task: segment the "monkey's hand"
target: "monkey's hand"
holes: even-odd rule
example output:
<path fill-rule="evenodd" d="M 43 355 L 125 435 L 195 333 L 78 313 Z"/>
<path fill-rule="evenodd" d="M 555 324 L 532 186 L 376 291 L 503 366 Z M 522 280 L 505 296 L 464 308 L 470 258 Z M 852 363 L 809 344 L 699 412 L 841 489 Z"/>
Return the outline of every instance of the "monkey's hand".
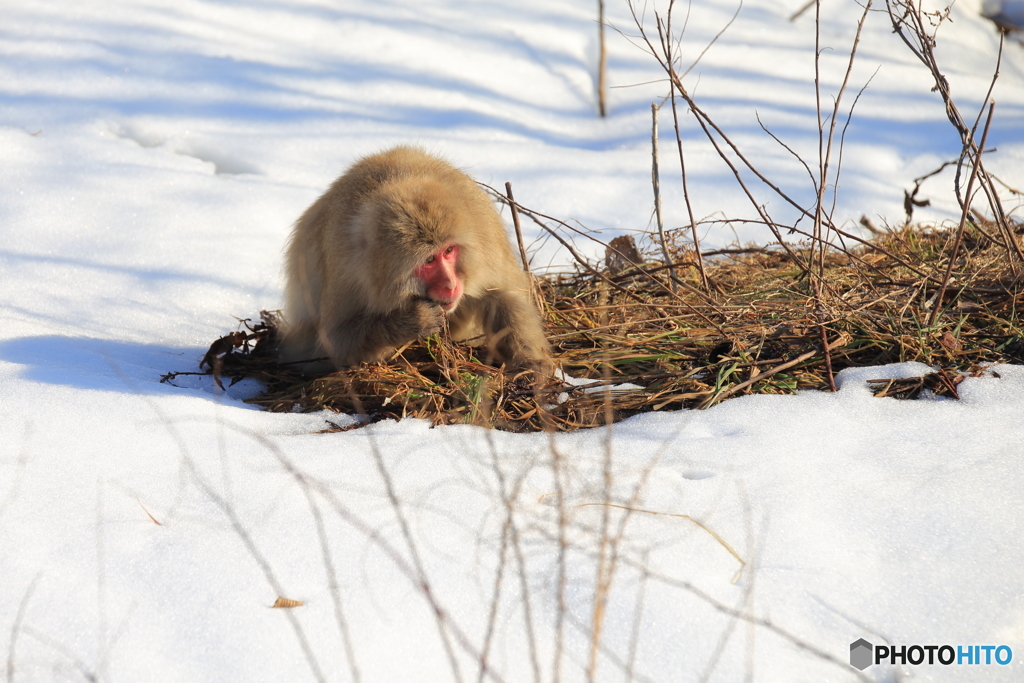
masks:
<path fill-rule="evenodd" d="M 399 308 L 383 312 L 365 312 L 342 319 L 329 328 L 329 354 L 335 367 L 343 367 L 366 361 L 378 360 L 394 349 L 414 340 L 427 337 L 439 331 L 446 324 L 445 313 L 441 306 L 427 299 L 409 299 Z"/>
<path fill-rule="evenodd" d="M 416 338 L 425 338 L 440 331 L 447 324 L 444 310 L 439 304 L 428 299 L 415 299 L 413 303 L 411 319 L 414 323 L 416 330 L 415 334 Z"/>

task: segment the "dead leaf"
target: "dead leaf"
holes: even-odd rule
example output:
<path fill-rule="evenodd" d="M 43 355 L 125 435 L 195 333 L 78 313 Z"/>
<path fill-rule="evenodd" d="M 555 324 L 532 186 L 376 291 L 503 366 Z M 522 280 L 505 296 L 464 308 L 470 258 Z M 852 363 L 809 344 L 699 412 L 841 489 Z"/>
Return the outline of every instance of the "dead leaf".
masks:
<path fill-rule="evenodd" d="M 642 263 L 634 238 L 629 235 L 620 235 L 612 240 L 606 250 L 605 261 L 608 271 L 613 275 L 621 271 L 631 265 Z"/>
<path fill-rule="evenodd" d="M 948 331 L 945 331 L 939 341 L 941 345 L 951 350 L 957 351 L 962 348 L 962 343 Z"/>
<path fill-rule="evenodd" d="M 292 608 L 304 605 L 304 602 L 289 599 L 279 596 L 275 602 L 272 606 L 272 608 Z"/>

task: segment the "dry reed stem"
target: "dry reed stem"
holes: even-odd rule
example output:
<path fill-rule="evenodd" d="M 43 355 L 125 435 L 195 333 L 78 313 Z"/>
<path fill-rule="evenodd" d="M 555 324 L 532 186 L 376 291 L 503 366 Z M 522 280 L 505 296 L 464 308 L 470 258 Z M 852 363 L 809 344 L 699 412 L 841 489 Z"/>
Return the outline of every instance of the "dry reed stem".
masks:
<path fill-rule="evenodd" d="M 665 265 L 668 270 L 672 289 L 675 290 L 675 282 L 676 278 L 673 264 L 668 252 L 665 236 L 660 188 L 659 155 L 658 144 L 658 106 L 652 102 L 651 108 L 652 116 L 652 134 L 651 138 L 652 148 L 652 185 L 654 196 L 654 201 L 656 225 L 664 259 Z"/>
<path fill-rule="evenodd" d="M 599 50 L 597 88 L 599 114 L 603 118 L 607 116 L 606 95 L 607 87 L 606 83 L 607 61 L 607 53 L 605 39 L 605 15 L 604 0 L 598 0 L 598 30 L 599 34 L 598 43 Z"/>
<path fill-rule="evenodd" d="M 747 564 L 731 545 L 709 527 L 698 520 L 688 515 L 676 513 L 672 513 L 642 509 L 630 506 L 620 505 L 607 502 L 602 502 L 598 503 L 582 503 L 576 507 L 603 506 L 624 510 L 633 513 L 639 513 L 657 516 L 664 516 L 688 520 L 710 535 L 740 563 L 741 569 Z"/>

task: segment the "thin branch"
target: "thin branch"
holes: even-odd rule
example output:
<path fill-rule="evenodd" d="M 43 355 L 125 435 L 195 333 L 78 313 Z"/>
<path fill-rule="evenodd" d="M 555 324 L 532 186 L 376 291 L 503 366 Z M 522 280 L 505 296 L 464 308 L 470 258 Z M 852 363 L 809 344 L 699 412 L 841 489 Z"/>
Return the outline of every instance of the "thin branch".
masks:
<path fill-rule="evenodd" d="M 784 241 L 776 223 L 770 218 L 764 208 L 754 197 L 740 175 L 736 167 L 722 149 L 709 127 L 727 144 L 748 169 L 783 198 L 809 216 L 809 212 L 791 199 L 776 185 L 772 183 L 752 165 L 729 138 L 699 106 L 687 92 L 671 61 L 672 57 L 671 53 L 665 54 L 654 46 L 646 31 L 633 3 L 629 3 L 634 20 L 649 51 L 668 76 L 698 122 L 706 136 L 722 159 L 731 170 L 737 182 L 748 198 L 756 211 L 775 236 L 779 243 L 803 269 L 807 271 L 807 265 Z M 672 38 L 665 35 L 662 23 L 659 19 L 657 25 L 660 40 L 663 46 Z"/>
<path fill-rule="evenodd" d="M 601 117 L 606 117 L 607 113 L 606 100 L 606 86 L 607 54 L 605 40 L 605 21 L 604 0 L 598 0 L 599 53 L 598 76 L 597 83 L 599 112 Z"/>
<path fill-rule="evenodd" d="M 22 624 L 29 603 L 34 593 L 42 574 L 41 572 L 36 574 L 27 588 L 20 601 L 11 629 L 6 667 L 6 677 L 7 683 L 13 683 L 14 679 L 15 663 L 15 656 L 17 641 L 22 629 Z"/>
<path fill-rule="evenodd" d="M 682 138 L 675 95 L 675 86 L 674 81 L 670 79 L 670 100 L 672 107 L 674 130 L 680 164 L 682 187 L 687 214 L 690 222 L 691 236 L 694 246 L 696 262 L 703 289 L 710 294 L 711 290 L 701 252 L 700 241 L 689 192 L 688 187 L 686 168 L 682 142 Z M 662 35 L 662 45 L 668 56 L 668 63 L 673 63 L 671 43 L 665 43 L 666 37 Z M 671 36 L 672 5 L 670 5 L 665 34 Z"/>
<path fill-rule="evenodd" d="M 539 219 L 542 218 L 553 221 L 565 228 L 590 240 L 617 254 L 636 268 L 642 274 L 667 293 L 699 315 L 707 324 L 714 327 L 725 336 L 731 338 L 729 332 L 680 296 L 661 281 L 651 275 L 649 271 L 634 262 L 620 251 L 585 232 L 576 228 L 561 220 L 525 207 L 517 202 L 518 209 L 529 217 L 539 226 L 566 248 L 580 266 L 597 278 L 605 282 L 633 300 L 646 305 L 653 305 L 612 280 L 589 263 L 569 242 L 559 235 L 549 226 Z M 716 302 L 703 292 L 683 281 L 677 280 L 675 282 L 690 293 L 694 294 L 714 309 L 716 313 L 725 318 L 724 314 L 718 309 Z M 508 198 L 486 184 L 478 181 L 479 185 L 490 191 L 495 197 L 504 202 L 509 202 Z"/>
<path fill-rule="evenodd" d="M 808 175 L 816 194 L 818 190 L 818 183 L 808 165 L 804 159 L 788 145 L 774 134 L 771 130 L 766 127 L 759 117 L 759 113 L 755 111 L 755 117 L 761 129 L 771 137 L 803 166 Z"/>
<path fill-rule="evenodd" d="M 360 683 L 361 675 L 358 667 L 349 627 L 343 608 L 340 589 L 322 514 L 308 486 L 301 486 L 314 520 L 319 544 L 326 574 L 336 621 L 338 626 L 349 667 L 349 671 L 353 683 Z"/>
<path fill-rule="evenodd" d="M 795 12 L 789 17 L 789 21 L 792 22 L 798 18 L 811 7 L 815 5 L 816 0 L 808 0 L 802 7 Z"/>
<path fill-rule="evenodd" d="M 558 509 L 558 536 L 557 573 L 555 641 L 553 652 L 553 666 L 552 677 L 553 683 L 560 683 L 564 645 L 564 630 L 567 614 L 566 592 L 567 588 L 567 560 L 569 541 L 567 536 L 568 516 L 565 504 L 565 490 L 563 481 L 564 471 L 564 459 L 557 447 L 553 430 L 549 435 L 549 447 L 552 457 L 551 464 Z"/>
<path fill-rule="evenodd" d="M 816 646 L 776 625 L 767 619 L 754 616 L 737 610 L 721 602 L 689 582 L 665 575 L 651 570 L 647 567 L 627 558 L 625 562 L 648 577 L 666 585 L 686 590 L 719 612 L 764 628 L 812 655 L 830 663 L 853 675 L 865 683 L 869 683 L 873 680 L 860 671 L 852 671 L 849 663 Z"/>
<path fill-rule="evenodd" d="M 735 11 L 729 20 L 708 43 L 697 57 L 679 78 L 685 78 L 697 65 L 708 51 L 734 22 L 743 6 L 743 0 L 740 1 Z M 671 10 L 674 0 L 670 4 L 669 14 L 671 14 Z"/>
<path fill-rule="evenodd" d="M 514 199 L 510 181 L 505 183 L 506 195 L 509 200 L 510 209 L 524 271 L 530 273 L 529 262 L 524 245 L 520 221 L 519 217 L 518 206 Z"/>
<path fill-rule="evenodd" d="M 651 138 L 652 150 L 652 184 L 654 196 L 655 215 L 660 244 L 664 260 L 669 272 L 670 281 L 674 282 L 676 278 L 672 260 L 669 254 L 664 229 L 660 185 L 658 138 L 658 106 L 652 102 L 651 106 L 652 118 L 652 134 Z"/>
<path fill-rule="evenodd" d="M 984 148 L 991 125 L 995 103 L 990 101 L 988 113 L 982 135 L 981 143 L 978 148 L 979 152 L 971 171 L 966 190 L 965 200 L 953 246 L 948 256 L 948 263 L 938 290 L 935 296 L 935 300 L 928 321 L 928 327 L 934 326 L 940 311 L 945 293 L 960 247 L 965 229 L 970 208 L 973 186 L 978 176 L 978 172 L 981 167 L 981 152 Z"/>

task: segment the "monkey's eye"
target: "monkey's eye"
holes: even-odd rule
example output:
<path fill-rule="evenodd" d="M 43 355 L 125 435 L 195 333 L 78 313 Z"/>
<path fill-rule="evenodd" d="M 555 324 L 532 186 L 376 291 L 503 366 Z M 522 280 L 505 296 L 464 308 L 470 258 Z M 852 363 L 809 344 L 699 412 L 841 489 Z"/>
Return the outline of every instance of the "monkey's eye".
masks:
<path fill-rule="evenodd" d="M 451 245 L 445 250 L 444 255 L 448 255 L 452 253 L 455 247 L 455 245 Z"/>
<path fill-rule="evenodd" d="M 431 254 L 424 262 L 425 264 L 429 264 L 434 262 L 435 260 L 435 256 Z"/>

